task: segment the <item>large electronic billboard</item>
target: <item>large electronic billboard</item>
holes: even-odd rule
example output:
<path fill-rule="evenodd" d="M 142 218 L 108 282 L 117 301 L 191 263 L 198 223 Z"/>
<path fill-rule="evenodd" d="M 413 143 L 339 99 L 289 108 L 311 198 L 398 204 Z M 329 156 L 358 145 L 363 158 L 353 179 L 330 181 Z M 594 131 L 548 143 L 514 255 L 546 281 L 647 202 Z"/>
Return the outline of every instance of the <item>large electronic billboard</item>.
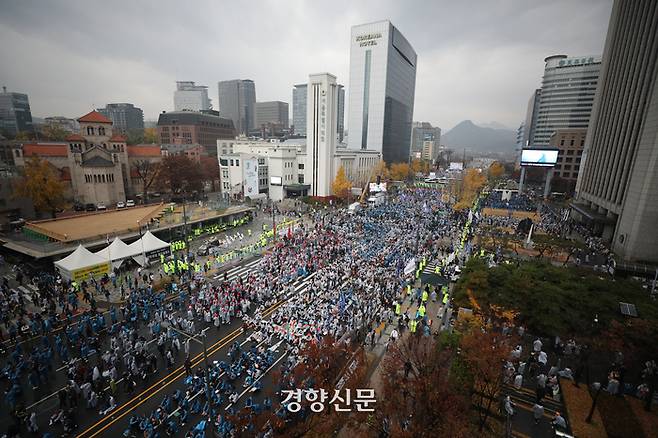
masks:
<path fill-rule="evenodd" d="M 558 151 L 557 149 L 533 149 L 523 149 L 521 157 L 521 165 L 524 166 L 549 167 L 553 167 L 557 163 Z"/>

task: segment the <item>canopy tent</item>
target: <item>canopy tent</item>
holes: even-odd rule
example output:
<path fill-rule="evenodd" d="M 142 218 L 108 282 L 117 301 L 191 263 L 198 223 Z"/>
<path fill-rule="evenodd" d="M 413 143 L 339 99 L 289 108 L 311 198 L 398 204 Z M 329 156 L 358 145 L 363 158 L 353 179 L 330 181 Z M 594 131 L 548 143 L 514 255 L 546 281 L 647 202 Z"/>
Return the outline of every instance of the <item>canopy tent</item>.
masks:
<path fill-rule="evenodd" d="M 131 252 L 133 257 L 136 262 L 143 266 L 146 264 L 147 260 L 151 260 L 156 258 L 161 254 L 168 252 L 170 247 L 169 243 L 163 241 L 155 236 L 148 230 L 142 237 L 142 238 L 127 246 Z"/>
<path fill-rule="evenodd" d="M 95 254 L 112 263 L 112 268 L 118 268 L 121 264 L 123 260 L 130 257 L 134 255 L 130 250 L 128 245 L 117 237 L 115 237 L 114 241 L 109 245 L 103 249 L 93 254 Z"/>
<path fill-rule="evenodd" d="M 91 252 L 80 244 L 70 255 L 54 263 L 58 269 L 63 278 L 76 281 L 86 279 L 92 276 L 101 276 L 109 271 L 109 261 Z"/>

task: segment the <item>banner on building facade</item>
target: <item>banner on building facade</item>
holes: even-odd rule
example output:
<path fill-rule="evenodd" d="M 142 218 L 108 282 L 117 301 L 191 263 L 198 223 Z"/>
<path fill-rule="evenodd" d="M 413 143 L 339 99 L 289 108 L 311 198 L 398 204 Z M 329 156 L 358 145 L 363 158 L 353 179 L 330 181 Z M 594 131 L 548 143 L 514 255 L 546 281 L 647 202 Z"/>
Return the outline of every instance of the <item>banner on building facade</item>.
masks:
<path fill-rule="evenodd" d="M 259 184 L 258 171 L 258 159 L 243 159 L 244 171 L 244 175 L 245 181 L 243 187 L 243 195 L 246 197 L 253 197 L 259 193 L 258 182 Z"/>

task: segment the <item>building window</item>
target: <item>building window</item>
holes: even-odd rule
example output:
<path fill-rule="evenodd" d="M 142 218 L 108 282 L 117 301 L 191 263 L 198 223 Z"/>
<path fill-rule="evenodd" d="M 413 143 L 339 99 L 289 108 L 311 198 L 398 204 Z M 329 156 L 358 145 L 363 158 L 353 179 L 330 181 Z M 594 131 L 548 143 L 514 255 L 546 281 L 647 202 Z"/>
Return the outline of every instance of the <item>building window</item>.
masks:
<path fill-rule="evenodd" d="M 234 161 L 232 158 L 230 161 L 230 166 L 234 166 Z"/>
<path fill-rule="evenodd" d="M 105 128 L 103 127 L 99 127 L 99 135 L 105 135 Z"/>
<path fill-rule="evenodd" d="M 239 165 L 239 160 L 237 159 L 234 161 L 236 162 L 236 166 L 239 167 L 240 163 Z"/>
<path fill-rule="evenodd" d="M 573 138 L 570 142 L 570 146 L 574 146 L 574 141 Z"/>
<path fill-rule="evenodd" d="M 564 165 L 564 170 L 571 170 L 571 165 Z"/>
<path fill-rule="evenodd" d="M 571 157 L 567 157 L 565 160 L 565 162 L 569 163 L 573 162 L 573 158 Z"/>
<path fill-rule="evenodd" d="M 88 126 L 87 129 L 87 135 L 94 135 L 94 128 L 90 126 Z"/>
<path fill-rule="evenodd" d="M 563 178 L 570 178 L 571 176 L 572 175 L 568 172 L 564 172 L 562 175 Z"/>
<path fill-rule="evenodd" d="M 304 170 L 304 165 L 303 163 L 299 163 L 298 165 L 298 169 L 300 170 Z"/>
<path fill-rule="evenodd" d="M 566 151 L 567 156 L 568 155 L 574 155 L 574 150 L 570 150 L 572 149 Z"/>
<path fill-rule="evenodd" d="M 299 174 L 298 177 L 298 183 L 300 184 L 304 184 L 304 174 Z"/>
<path fill-rule="evenodd" d="M 564 140 L 563 138 L 560 142 L 560 146 L 564 146 Z"/>

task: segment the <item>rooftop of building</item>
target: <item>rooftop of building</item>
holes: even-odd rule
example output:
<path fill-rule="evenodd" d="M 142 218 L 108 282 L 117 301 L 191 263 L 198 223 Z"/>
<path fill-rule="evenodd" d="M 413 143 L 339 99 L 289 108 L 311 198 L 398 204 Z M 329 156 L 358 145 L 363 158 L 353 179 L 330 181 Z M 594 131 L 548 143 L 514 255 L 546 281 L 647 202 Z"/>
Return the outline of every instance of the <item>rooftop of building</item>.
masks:
<path fill-rule="evenodd" d="M 84 115 L 77 119 L 78 122 L 93 123 L 103 123 L 112 124 L 111 120 L 102 114 L 94 110 Z"/>
<path fill-rule="evenodd" d="M 206 112 L 188 111 L 171 111 L 169 112 L 164 112 L 160 114 L 157 122 L 158 126 L 177 124 L 181 125 L 190 124 L 196 124 L 201 121 L 211 121 L 222 125 L 222 127 L 228 127 L 233 128 L 233 121 L 230 119 Z"/>

